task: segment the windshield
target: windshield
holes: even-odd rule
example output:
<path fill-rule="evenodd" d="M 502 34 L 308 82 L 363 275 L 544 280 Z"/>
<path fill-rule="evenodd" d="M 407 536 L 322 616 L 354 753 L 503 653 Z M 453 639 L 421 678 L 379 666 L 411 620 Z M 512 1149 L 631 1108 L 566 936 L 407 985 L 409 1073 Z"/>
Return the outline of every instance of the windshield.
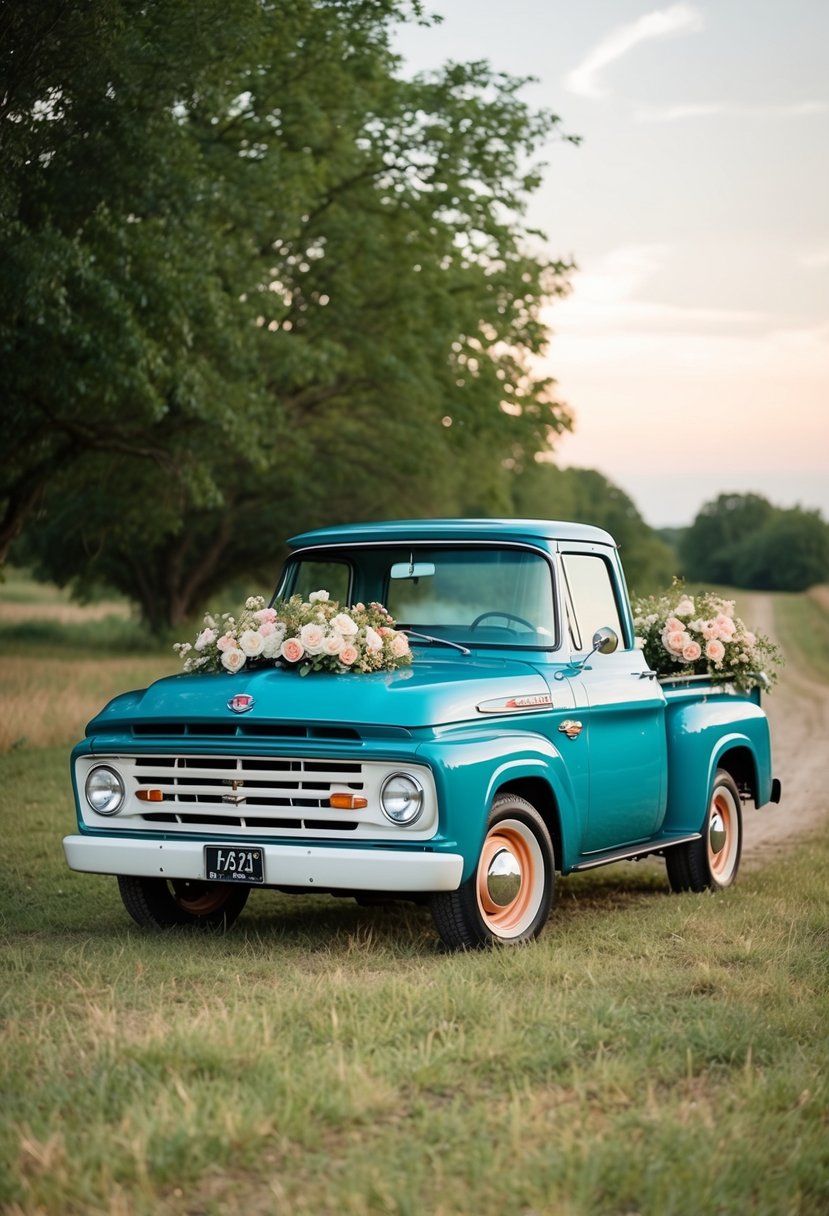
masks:
<path fill-rule="evenodd" d="M 408 546 L 307 551 L 296 556 L 289 564 L 280 594 L 301 594 L 305 599 L 313 590 L 327 590 L 342 603 L 379 601 L 386 606 L 401 628 L 471 646 L 555 648 L 557 642 L 551 566 L 542 554 L 516 547 Z M 328 586 L 318 578 L 329 573 L 337 586 Z"/>

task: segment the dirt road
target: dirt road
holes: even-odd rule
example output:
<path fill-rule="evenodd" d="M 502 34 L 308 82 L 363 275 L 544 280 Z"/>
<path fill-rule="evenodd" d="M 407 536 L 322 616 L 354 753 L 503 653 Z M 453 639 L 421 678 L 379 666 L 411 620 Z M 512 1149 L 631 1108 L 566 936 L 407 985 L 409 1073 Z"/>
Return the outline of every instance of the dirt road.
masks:
<path fill-rule="evenodd" d="M 783 796 L 780 805 L 771 804 L 758 810 L 750 802 L 744 810 L 744 842 L 742 867 L 748 869 L 769 864 L 777 853 L 829 819 L 829 686 L 810 678 L 789 661 L 774 691 L 764 696 L 763 703 L 771 722 L 774 774 L 782 780 Z M 776 640 L 773 600 L 769 596 L 741 594 L 737 612 L 750 626 Z"/>

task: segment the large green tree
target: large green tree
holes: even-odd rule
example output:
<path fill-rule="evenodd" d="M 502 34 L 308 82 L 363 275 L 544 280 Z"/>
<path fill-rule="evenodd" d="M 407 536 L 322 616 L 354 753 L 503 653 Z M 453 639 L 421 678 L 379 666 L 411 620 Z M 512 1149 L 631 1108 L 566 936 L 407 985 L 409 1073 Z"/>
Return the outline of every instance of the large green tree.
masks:
<path fill-rule="evenodd" d="M 588 523 L 606 529 L 619 545 L 628 583 L 631 589 L 640 594 L 650 593 L 669 582 L 676 572 L 677 553 L 646 524 L 634 503 L 626 493 L 597 470 L 573 467 L 561 469 L 545 461 L 532 462 L 516 476 L 512 483 L 512 513 L 527 517 L 566 520 Z"/>
<path fill-rule="evenodd" d="M 683 537 L 682 548 L 686 576 L 694 580 L 718 582 L 758 590 L 800 591 L 829 580 L 829 526 L 819 513 L 798 507 L 787 509 L 778 508 L 757 494 L 725 494 L 705 504 Z"/>
<path fill-rule="evenodd" d="M 35 31 L 18 15 L 8 21 L 3 44 L 17 74 L 6 101 L 8 187 L 3 197 L 2 251 L 12 269 L 0 336 L 8 376 L 12 447 L 4 458 L 2 543 L 41 505 L 26 542 L 45 570 L 62 579 L 103 577 L 135 598 L 156 627 L 182 620 L 224 581 L 276 560 L 282 538 L 297 527 L 331 518 L 508 507 L 510 467 L 525 465 L 569 420 L 549 381 L 534 374 L 531 361 L 546 345 L 539 306 L 564 287 L 567 267 L 547 257 L 521 217 L 537 178 L 530 159 L 557 128 L 557 118 L 528 109 L 517 82 L 480 63 L 450 66 L 431 78 L 404 79 L 390 43 L 394 22 L 418 15 L 418 7 L 394 0 L 231 0 L 111 0 L 75 5 L 39 4 Z"/>

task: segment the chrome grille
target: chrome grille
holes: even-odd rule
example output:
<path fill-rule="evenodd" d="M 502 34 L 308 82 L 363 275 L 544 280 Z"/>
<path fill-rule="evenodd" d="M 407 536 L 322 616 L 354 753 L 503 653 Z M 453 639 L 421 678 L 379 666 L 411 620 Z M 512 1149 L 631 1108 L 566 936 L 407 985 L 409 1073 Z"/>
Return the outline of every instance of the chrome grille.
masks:
<path fill-rule="evenodd" d="M 83 791 L 87 771 L 101 762 L 111 764 L 124 775 L 127 795 L 124 811 L 103 821 L 82 802 L 83 819 L 91 826 L 171 833 L 203 831 L 213 837 L 225 832 L 232 835 L 375 838 L 428 839 L 437 828 L 436 798 L 430 771 L 421 766 L 330 758 L 143 755 L 128 757 L 81 757 L 78 762 L 78 788 Z M 389 822 L 380 810 L 380 789 L 386 777 L 402 768 L 415 772 L 428 794 L 426 811 L 412 828 L 401 828 Z M 355 794 L 365 798 L 368 806 L 354 810 L 332 809 L 329 799 L 333 793 Z M 161 801 L 145 801 L 137 797 L 139 790 L 160 791 Z"/>

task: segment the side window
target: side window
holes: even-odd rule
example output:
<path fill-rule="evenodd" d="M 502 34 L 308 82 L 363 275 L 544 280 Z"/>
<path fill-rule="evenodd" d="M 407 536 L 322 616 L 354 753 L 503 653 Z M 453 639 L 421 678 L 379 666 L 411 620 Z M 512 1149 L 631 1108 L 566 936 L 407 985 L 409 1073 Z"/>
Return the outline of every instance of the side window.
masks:
<path fill-rule="evenodd" d="M 350 568 L 347 562 L 303 560 L 298 564 L 291 594 L 299 594 L 306 602 L 311 593 L 320 590 L 328 591 L 331 599 L 346 607 L 349 603 Z"/>
<path fill-rule="evenodd" d="M 610 567 L 600 555 L 565 553 L 561 557 L 564 574 L 566 601 L 571 643 L 578 650 L 590 650 L 595 630 L 609 625 L 619 636 L 621 647 L 626 647 L 626 641 L 614 590 Z"/>

